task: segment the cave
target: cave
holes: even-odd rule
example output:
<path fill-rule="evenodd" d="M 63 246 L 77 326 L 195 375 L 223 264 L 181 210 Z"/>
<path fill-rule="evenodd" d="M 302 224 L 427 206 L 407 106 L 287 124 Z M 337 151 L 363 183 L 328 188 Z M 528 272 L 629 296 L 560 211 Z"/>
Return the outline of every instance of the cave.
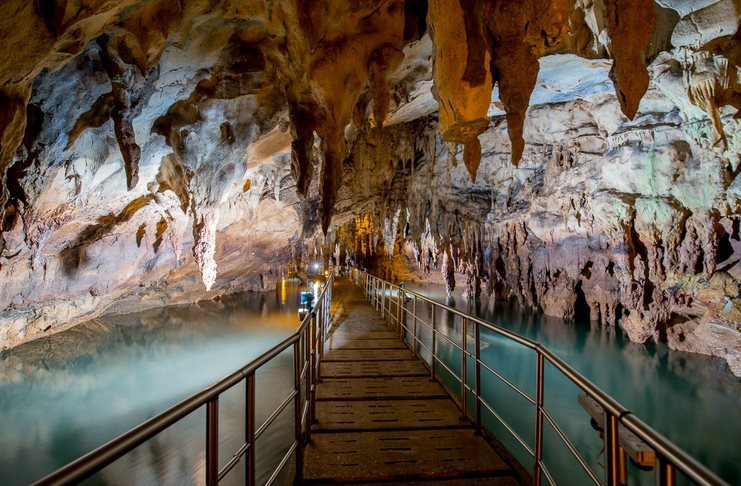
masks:
<path fill-rule="evenodd" d="M 741 481 L 738 464 L 718 447 L 741 433 L 741 423 L 720 427 L 711 408 L 733 409 L 741 394 L 741 179 L 741 55 L 738 0 L 5 0 L 0 26 L 0 398 L 0 440 L 0 483 L 27 485 L 244 365 L 290 333 L 308 291 L 317 299 L 330 282 L 337 295 L 325 317 L 334 325 L 349 325 L 360 275 L 386 279 L 380 287 L 363 287 L 376 313 L 399 324 L 403 307 L 419 303 L 413 291 L 460 312 L 564 351 L 593 381 L 614 387 L 623 371 L 632 396 L 655 398 L 640 411 L 661 425 L 659 403 L 682 403 L 677 409 L 703 412 L 684 437 L 708 437 L 678 444 L 730 484 Z M 151 468 L 129 456 L 97 479 L 123 485 L 129 467 L 136 483 L 191 484 L 201 471 L 179 470 L 160 442 Z M 411 328 L 398 331 L 416 358 L 429 359 L 438 345 L 453 360 L 445 340 L 475 338 L 441 318 L 441 332 L 410 341 Z M 432 360 L 430 374 L 452 372 L 464 365 Z M 503 350 L 503 364 L 517 374 L 518 357 Z M 48 441 L 42 419 L 49 403 L 59 403 L 59 410 L 48 415 Z M 76 416 L 88 405 L 95 432 Z M 178 457 L 184 463 L 198 462 L 195 446 Z M 498 344 L 492 342 L 478 350 L 488 357 Z M 40 459 L 23 459 L 31 449 L 42 451 Z M 278 391 L 285 376 L 269 376 Z M 570 326 L 567 321 L 596 322 L 594 326 Z"/>
<path fill-rule="evenodd" d="M 584 293 L 582 289 L 582 283 L 580 280 L 575 287 L 576 300 L 574 304 L 574 320 L 578 323 L 588 323 L 592 320 L 590 314 L 590 309 Z"/>

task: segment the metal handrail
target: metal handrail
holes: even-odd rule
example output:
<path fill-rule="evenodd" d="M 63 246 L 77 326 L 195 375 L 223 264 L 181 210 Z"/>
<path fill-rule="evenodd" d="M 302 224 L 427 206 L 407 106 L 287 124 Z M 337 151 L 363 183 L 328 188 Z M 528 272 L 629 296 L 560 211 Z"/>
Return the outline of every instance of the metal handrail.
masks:
<path fill-rule="evenodd" d="M 406 341 L 405 333 L 411 334 L 412 350 L 416 356 L 417 344 L 422 345 L 431 355 L 431 376 L 435 379 L 435 364 L 439 362 L 461 385 L 461 398 L 459 402 L 462 416 L 468 419 L 466 396 L 470 390 L 475 396 L 475 424 L 477 432 L 481 430 L 481 408 L 482 404 L 514 437 L 533 458 L 533 483 L 539 486 L 544 475 L 550 484 L 555 483 L 543 459 L 543 435 L 544 419 L 549 422 L 580 465 L 595 483 L 622 486 L 627 484 L 627 464 L 626 453 L 620 445 L 618 438 L 619 428 L 624 427 L 653 449 L 656 455 L 656 481 L 658 485 L 674 485 L 678 471 L 697 484 L 704 485 L 727 485 L 722 479 L 634 415 L 611 396 L 599 388 L 542 344 L 517 334 L 502 327 L 438 302 L 428 297 L 376 277 L 358 269 L 353 269 L 355 282 L 375 306 L 387 299 L 386 292 L 392 291 L 388 299 L 393 301 L 393 291 L 396 291 L 397 314 L 390 321 L 396 323 L 400 338 Z M 578 387 L 588 394 L 601 406 L 605 416 L 604 424 L 605 480 L 601 481 L 580 455 L 576 448 L 544 407 L 544 365 L 546 361 Z M 482 327 L 534 351 L 536 355 L 536 397 L 532 396 L 511 382 L 480 359 L 480 331 Z M 530 448 L 525 442 L 492 406 L 483 399 L 480 392 L 481 367 L 494 375 L 536 407 L 534 448 Z M 463 318 L 461 344 L 455 343 L 447 336 L 435 328 L 435 311 L 436 307 Z M 437 356 L 435 343 L 438 335 L 443 337 L 462 353 L 461 372 L 458 376 Z M 433 305 L 432 326 L 417 317 L 417 300 Z M 421 322 L 432 331 L 432 349 L 427 348 L 418 337 L 417 322 Z M 472 388 L 467 385 L 466 373 L 468 357 L 474 358 L 476 387 Z M 474 327 L 475 346 L 473 355 L 466 349 L 467 325 L 472 323 Z M 405 304 L 407 296 L 414 298 L 411 313 Z M 406 314 L 411 315 L 413 326 L 407 326 Z M 392 307 L 389 303 L 389 315 Z"/>
<path fill-rule="evenodd" d="M 215 486 L 246 455 L 245 484 L 255 485 L 255 441 L 293 400 L 295 417 L 295 435 L 294 440 L 279 464 L 272 472 L 266 484 L 271 484 L 286 465 L 291 454 L 296 453 L 296 476 L 300 482 L 302 475 L 303 448 L 310 438 L 319 373 L 319 363 L 323 354 L 331 317 L 332 288 L 335 276 L 331 274 L 312 312 L 303 319 L 297 330 L 278 344 L 238 370 L 125 433 L 39 480 L 33 485 L 66 485 L 79 483 L 93 475 L 145 442 L 183 419 L 199 408 L 206 406 L 206 485 Z M 255 429 L 255 373 L 264 365 L 291 347 L 294 351 L 294 388 L 259 428 Z M 218 427 L 219 419 L 218 406 L 219 396 L 243 381 L 246 385 L 245 416 L 245 442 L 219 472 Z M 305 375 L 306 395 L 302 402 L 300 385 Z"/>

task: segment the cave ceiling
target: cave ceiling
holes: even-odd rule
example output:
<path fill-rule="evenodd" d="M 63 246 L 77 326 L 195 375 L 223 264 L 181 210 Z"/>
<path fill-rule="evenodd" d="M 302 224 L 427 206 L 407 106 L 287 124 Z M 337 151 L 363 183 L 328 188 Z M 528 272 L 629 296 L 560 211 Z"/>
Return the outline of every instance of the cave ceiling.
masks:
<path fill-rule="evenodd" d="M 5 343 L 18 343 L 58 325 L 108 312 L 188 300 L 244 288 L 266 287 L 288 260 L 327 257 L 341 228 L 371 221 L 378 241 L 383 224 L 409 226 L 403 233 L 419 249 L 435 238 L 434 250 L 460 272 L 469 264 L 482 279 L 483 242 L 494 229 L 493 216 L 524 214 L 517 200 L 528 206 L 528 221 L 552 221 L 530 225 L 519 243 L 557 241 L 556 220 L 589 199 L 591 211 L 611 197 L 610 217 L 635 219 L 643 197 L 652 197 L 684 223 L 713 210 L 713 227 L 738 227 L 738 111 L 741 101 L 738 0 L 4 0 L 0 24 L 0 312 L 4 312 Z M 640 166 L 641 181 L 616 175 L 610 164 L 639 160 L 672 160 L 666 187 L 654 161 Z M 633 232 L 643 239 L 641 222 L 599 230 L 630 250 Z M 689 197 L 677 164 L 708 175 Z M 624 282 L 614 292 L 625 306 L 637 269 L 626 259 Z M 534 203 L 545 170 L 559 201 Z M 477 220 L 487 230 L 454 226 L 450 218 Z M 424 192 L 414 192 L 414 179 L 426 180 Z M 533 299 L 532 305 L 546 310 L 548 299 Z M 576 276 L 570 278 L 568 295 L 575 295 Z M 453 244 L 476 256 L 462 258 Z M 683 230 L 673 245 L 679 249 L 687 231 Z M 427 176 L 413 171 L 424 160 Z M 400 178 L 409 181 L 409 188 L 400 191 Z M 46 301 L 59 303 L 51 314 Z"/>

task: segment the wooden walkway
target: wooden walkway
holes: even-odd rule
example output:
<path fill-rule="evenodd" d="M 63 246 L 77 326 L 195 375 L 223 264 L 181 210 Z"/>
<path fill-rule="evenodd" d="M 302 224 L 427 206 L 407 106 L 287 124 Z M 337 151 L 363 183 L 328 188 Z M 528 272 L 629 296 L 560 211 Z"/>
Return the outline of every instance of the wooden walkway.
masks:
<path fill-rule="evenodd" d="M 512 470 L 481 436 L 475 434 L 470 423 L 461 419 L 459 409 L 438 384 L 430 380 L 429 371 L 398 338 L 365 299 L 360 289 L 345 278 L 336 283 L 335 298 L 336 308 L 334 329 L 329 338 L 325 354 L 320 366 L 321 381 L 317 389 L 316 422 L 312 428 L 312 441 L 305 450 L 304 477 L 306 484 L 394 484 L 407 483 L 419 485 L 519 485 Z"/>

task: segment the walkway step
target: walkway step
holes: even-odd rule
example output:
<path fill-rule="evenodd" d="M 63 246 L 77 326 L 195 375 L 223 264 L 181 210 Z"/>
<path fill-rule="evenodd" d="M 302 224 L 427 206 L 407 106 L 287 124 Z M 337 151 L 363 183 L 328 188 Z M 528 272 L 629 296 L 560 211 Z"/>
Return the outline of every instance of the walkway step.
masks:
<path fill-rule="evenodd" d="M 469 478 L 510 474 L 510 469 L 484 440 L 469 430 L 432 430 L 385 432 L 369 432 L 354 434 L 317 434 L 312 437 L 312 443 L 307 447 L 304 474 L 306 482 L 315 481 L 331 484 L 344 484 L 350 482 L 366 482 L 371 478 L 377 481 L 392 481 L 416 479 Z"/>
<path fill-rule="evenodd" d="M 392 377 L 388 378 L 329 379 L 325 378 L 317 389 L 317 400 L 346 400 L 350 399 L 363 400 L 384 398 L 389 399 L 426 398 L 447 398 L 448 396 L 438 383 L 416 377 Z"/>
<path fill-rule="evenodd" d="M 428 370 L 417 360 L 407 360 L 403 361 L 369 361 L 321 362 L 320 367 L 321 378 L 348 378 L 352 377 L 357 378 L 386 376 L 386 377 L 409 376 L 429 376 Z"/>
<path fill-rule="evenodd" d="M 356 340 L 395 340 L 398 342 L 399 338 L 397 334 L 389 330 L 385 326 L 376 330 L 345 331 L 341 328 L 331 333 L 328 337 L 327 346 L 335 346 L 340 343 L 348 344 Z"/>
<path fill-rule="evenodd" d="M 451 428 L 471 427 L 470 423 L 462 421 L 458 408 L 454 406 L 453 401 L 447 400 L 404 400 L 400 401 L 390 400 L 356 401 L 327 401 L 317 408 L 317 415 L 318 423 L 314 425 L 313 431 L 352 431 Z"/>
<path fill-rule="evenodd" d="M 445 479 L 429 481 L 416 481 L 412 480 L 401 483 L 399 481 L 374 483 L 351 483 L 355 486 L 397 486 L 400 484 L 405 484 L 411 486 L 519 486 L 520 483 L 512 476 L 495 476 L 491 477 L 456 479 Z M 310 484 L 323 484 L 313 482 Z M 326 485 L 331 483 L 322 483 Z"/>
<path fill-rule="evenodd" d="M 408 348 L 401 349 L 339 349 L 333 350 L 326 354 L 323 359 L 324 362 L 343 361 L 387 361 L 416 360 Z"/>
<path fill-rule="evenodd" d="M 340 347 L 345 350 L 360 349 L 408 349 L 403 342 L 394 335 L 392 338 L 373 339 L 358 337 L 358 338 L 347 336 L 349 337 L 348 342 L 344 343 L 340 346 L 332 346 L 332 342 L 329 347 L 333 348 Z"/>
<path fill-rule="evenodd" d="M 376 315 L 371 319 L 360 316 L 354 315 L 353 318 L 348 318 L 340 324 L 343 328 L 343 332 L 390 332 L 389 328 L 383 324 L 379 324 L 377 320 L 381 316 Z"/>

